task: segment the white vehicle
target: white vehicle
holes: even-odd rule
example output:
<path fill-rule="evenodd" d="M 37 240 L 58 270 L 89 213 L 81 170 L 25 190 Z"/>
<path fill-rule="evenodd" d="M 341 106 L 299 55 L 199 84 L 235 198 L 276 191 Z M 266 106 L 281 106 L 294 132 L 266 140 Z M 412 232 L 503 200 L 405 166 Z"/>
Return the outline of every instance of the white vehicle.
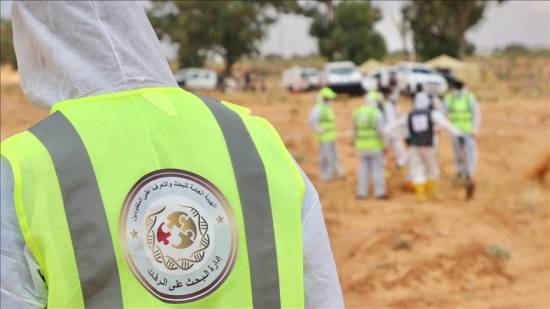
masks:
<path fill-rule="evenodd" d="M 309 89 L 316 89 L 320 88 L 321 84 L 321 75 L 319 71 L 317 69 L 313 68 L 305 68 L 302 72 L 302 78 L 306 79 L 307 80 L 309 85 Z"/>
<path fill-rule="evenodd" d="M 212 70 L 199 68 L 188 68 L 179 71 L 175 73 L 175 78 L 179 86 L 188 89 L 197 90 L 213 90 L 217 88 L 218 82 L 218 76 L 216 72 Z"/>
<path fill-rule="evenodd" d="M 393 67 L 387 67 L 385 68 L 381 68 L 373 71 L 365 75 L 362 80 L 362 86 L 365 91 L 378 90 L 379 86 L 386 87 L 391 87 L 392 73 L 396 73 Z M 394 76 L 394 80 L 397 78 Z"/>
<path fill-rule="evenodd" d="M 418 84 L 422 84 L 426 91 L 440 95 L 442 95 L 448 90 L 448 84 L 443 76 L 435 70 L 430 67 L 423 64 L 418 63 L 402 62 L 397 67 L 397 78 L 400 91 L 409 94 L 414 93 Z"/>
<path fill-rule="evenodd" d="M 344 93 L 357 94 L 361 95 L 365 92 L 362 86 L 362 76 L 357 67 L 352 61 L 342 61 L 340 62 L 330 62 L 325 65 L 323 75 L 325 85 L 329 87 L 334 91 L 338 93 Z"/>
<path fill-rule="evenodd" d="M 297 66 L 284 70 L 281 83 L 284 88 L 291 92 L 312 90 L 313 89 L 319 88 L 321 82 L 320 77 L 318 71 L 314 68 L 304 68 Z"/>

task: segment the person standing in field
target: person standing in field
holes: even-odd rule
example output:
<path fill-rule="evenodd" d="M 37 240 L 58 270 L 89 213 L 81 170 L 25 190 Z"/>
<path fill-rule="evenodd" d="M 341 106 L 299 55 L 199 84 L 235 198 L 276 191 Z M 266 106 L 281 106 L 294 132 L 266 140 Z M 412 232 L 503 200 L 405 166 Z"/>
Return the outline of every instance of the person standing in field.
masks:
<path fill-rule="evenodd" d="M 420 92 L 414 97 L 414 109 L 408 114 L 403 116 L 397 121 L 385 128 L 384 132 L 389 135 L 393 135 L 406 128 L 408 133 L 406 141 L 409 147 L 408 151 L 409 161 L 409 172 L 417 199 L 421 202 L 425 200 L 427 194 L 433 198 L 436 189 L 435 185 L 439 177 L 439 170 L 434 140 L 435 125 L 448 131 L 455 136 L 460 136 L 461 132 L 446 120 L 445 116 L 436 110 L 430 109 L 430 99 L 426 93 Z"/>
<path fill-rule="evenodd" d="M 383 137 L 384 119 L 383 114 L 377 105 L 379 97 L 378 93 L 371 91 L 365 96 L 365 103 L 358 108 L 353 113 L 353 138 L 355 146 L 358 152 L 360 163 L 358 175 L 357 196 L 360 200 L 368 197 L 369 179 L 373 181 L 374 192 L 373 196 L 378 199 L 382 199 L 386 198 L 386 188 L 384 174 L 384 142 Z"/>
<path fill-rule="evenodd" d="M 456 164 L 456 178 L 465 184 L 467 191 L 467 198 L 473 197 L 475 187 L 474 180 L 475 171 L 477 160 L 477 148 L 476 137 L 479 131 L 481 120 L 481 115 L 478 102 L 473 93 L 466 89 L 463 82 L 457 80 L 452 85 L 452 91 L 445 96 L 445 101 L 444 108 L 449 121 L 462 132 L 462 135 L 453 139 L 453 147 Z"/>
<path fill-rule="evenodd" d="M 335 143 L 336 138 L 335 119 L 332 103 L 337 96 L 335 92 L 327 86 L 320 89 L 317 95 L 317 102 L 309 116 L 309 124 L 314 131 L 319 144 L 320 156 L 320 179 L 323 181 L 331 181 L 335 175 L 338 178 L 343 177 L 343 174 L 339 159 L 337 147 Z"/>
<path fill-rule="evenodd" d="M 382 112 L 383 112 L 384 119 L 384 123 L 386 126 L 393 123 L 399 119 L 399 110 L 397 105 L 393 98 L 392 89 L 388 87 L 381 88 L 383 99 L 383 103 L 379 105 Z M 390 147 L 393 154 L 396 166 L 403 176 L 406 174 L 406 151 L 405 147 L 403 143 L 403 134 L 396 134 L 395 136 L 389 137 L 387 139 L 388 144 Z"/>

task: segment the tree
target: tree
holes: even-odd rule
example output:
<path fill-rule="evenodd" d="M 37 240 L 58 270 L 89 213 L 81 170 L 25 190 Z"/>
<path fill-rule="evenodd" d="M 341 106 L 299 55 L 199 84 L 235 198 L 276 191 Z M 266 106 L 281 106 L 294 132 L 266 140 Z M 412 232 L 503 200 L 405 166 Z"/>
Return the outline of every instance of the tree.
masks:
<path fill-rule="evenodd" d="M 296 1 L 229 1 L 225 2 L 211 1 L 177 1 L 163 2 L 159 1 L 154 3 L 149 15 L 152 23 L 159 37 L 168 35 L 172 42 L 179 44 L 178 59 L 180 66 L 195 66 L 203 64 L 208 53 L 212 53 L 222 56 L 225 61 L 225 74 L 230 75 L 234 64 L 243 56 L 252 55 L 258 52 L 257 46 L 266 33 L 267 27 L 276 21 L 279 12 L 291 12 L 297 8 Z"/>
<path fill-rule="evenodd" d="M 13 44 L 12 29 L 10 20 L 1 19 L 0 22 L 0 64 L 10 64 L 13 68 L 17 68 L 17 64 L 16 57 Z"/>
<path fill-rule="evenodd" d="M 469 0 L 465 1 L 425 1 L 415 0 L 409 2 L 402 10 L 403 18 L 409 25 L 413 32 L 414 38 L 414 46 L 417 53 L 424 60 L 437 56 L 444 53 L 458 58 L 463 59 L 466 54 L 473 52 L 474 46 L 468 42 L 465 37 L 466 32 L 476 26 L 483 18 L 488 2 L 484 1 Z"/>
<path fill-rule="evenodd" d="M 324 0 L 313 6 L 303 9 L 304 14 L 313 19 L 310 30 L 310 34 L 317 38 L 320 54 L 326 57 L 330 60 L 351 60 L 359 64 L 369 58 L 375 58 L 380 59 L 385 55 L 386 51 L 385 43 L 381 35 L 374 30 L 374 24 L 381 19 L 381 15 L 380 10 L 372 6 L 370 1 L 347 1 L 337 2 L 330 0 Z"/>
<path fill-rule="evenodd" d="M 520 43 L 512 43 L 505 46 L 505 47 L 501 49 L 497 49 L 496 52 L 497 54 L 513 56 L 526 55 L 533 53 L 533 49 L 532 51 L 529 47 Z"/>

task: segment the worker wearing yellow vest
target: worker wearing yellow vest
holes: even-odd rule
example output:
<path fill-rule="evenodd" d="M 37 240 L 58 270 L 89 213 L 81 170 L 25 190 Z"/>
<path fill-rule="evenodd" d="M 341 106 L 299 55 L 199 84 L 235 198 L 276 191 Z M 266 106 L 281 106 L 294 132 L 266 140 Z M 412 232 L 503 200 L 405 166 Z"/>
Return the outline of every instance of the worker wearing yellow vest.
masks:
<path fill-rule="evenodd" d="M 330 181 L 335 176 L 339 178 L 343 176 L 342 169 L 340 165 L 337 147 L 335 141 L 337 136 L 335 126 L 335 118 L 332 106 L 332 102 L 337 96 L 334 91 L 327 87 L 323 87 L 319 92 L 317 96 L 317 102 L 309 116 L 309 124 L 315 132 L 319 143 L 320 159 L 320 179 L 324 181 Z"/>
<path fill-rule="evenodd" d="M 394 135 L 404 129 L 408 132 L 407 136 L 408 152 L 408 167 L 416 195 L 418 200 L 422 202 L 426 199 L 426 193 L 431 197 L 435 196 L 436 189 L 435 185 L 439 177 L 439 171 L 434 140 L 435 138 L 435 127 L 437 126 L 448 131 L 454 136 L 461 136 L 461 132 L 446 120 L 445 116 L 435 109 L 430 109 L 430 98 L 426 93 L 420 92 L 414 96 L 414 109 L 407 115 L 402 116 L 399 120 L 387 126 L 383 131 L 388 135 Z"/>
<path fill-rule="evenodd" d="M 266 120 L 251 115 L 245 108 L 187 92 L 178 88 L 165 58 L 159 53 L 160 45 L 139 2 L 13 2 L 12 13 L 15 45 L 22 89 L 33 103 L 50 109 L 50 115 L 34 126 L 3 141 L 1 145 L 1 298 L 2 307 L 11 308 L 295 308 L 344 307 L 317 193 L 285 148 L 279 136 Z"/>
<path fill-rule="evenodd" d="M 374 190 L 374 197 L 379 199 L 386 198 L 386 191 L 384 175 L 384 143 L 383 138 L 384 118 L 377 105 L 379 98 L 379 94 L 370 90 L 365 97 L 365 103 L 358 108 L 353 113 L 353 138 L 360 160 L 360 164 L 358 176 L 357 198 L 362 199 L 367 198 L 369 185 L 369 179 L 372 179 Z"/>
<path fill-rule="evenodd" d="M 457 171 L 457 179 L 465 183 L 467 191 L 467 198 L 472 198 L 475 186 L 473 181 L 477 159 L 477 153 L 476 136 L 478 133 L 481 121 L 481 116 L 477 100 L 473 94 L 465 88 L 463 82 L 459 81 L 452 82 L 452 90 L 445 98 L 445 111 L 450 122 L 462 132 L 463 136 L 453 139 L 453 146 Z"/>

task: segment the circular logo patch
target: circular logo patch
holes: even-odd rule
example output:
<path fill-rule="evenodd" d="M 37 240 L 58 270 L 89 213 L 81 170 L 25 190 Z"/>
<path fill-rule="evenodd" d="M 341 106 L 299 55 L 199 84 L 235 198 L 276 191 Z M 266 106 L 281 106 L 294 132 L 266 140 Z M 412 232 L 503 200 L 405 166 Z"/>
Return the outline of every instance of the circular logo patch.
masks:
<path fill-rule="evenodd" d="M 132 188 L 127 196 L 121 213 L 119 235 L 125 257 L 133 273 L 147 290 L 164 302 L 177 303 L 195 301 L 211 293 L 220 286 L 230 273 L 234 263 L 237 251 L 238 234 L 232 209 L 220 191 L 209 181 L 195 174 L 186 171 L 170 169 L 156 171 L 142 177 Z"/>

